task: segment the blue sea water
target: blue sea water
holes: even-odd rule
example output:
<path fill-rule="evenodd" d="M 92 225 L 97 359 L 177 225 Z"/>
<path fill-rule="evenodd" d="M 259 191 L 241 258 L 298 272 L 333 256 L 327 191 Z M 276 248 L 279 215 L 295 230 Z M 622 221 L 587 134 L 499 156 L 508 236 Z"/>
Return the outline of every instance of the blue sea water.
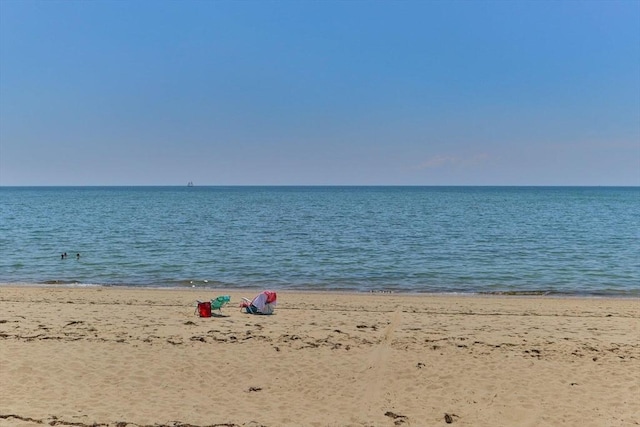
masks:
<path fill-rule="evenodd" d="M 186 187 L 0 187 L 0 283 L 54 283 L 167 287 L 194 286 L 217 288 L 264 288 L 310 290 L 491 293 L 540 293 L 582 295 L 640 296 L 640 187 Z"/>

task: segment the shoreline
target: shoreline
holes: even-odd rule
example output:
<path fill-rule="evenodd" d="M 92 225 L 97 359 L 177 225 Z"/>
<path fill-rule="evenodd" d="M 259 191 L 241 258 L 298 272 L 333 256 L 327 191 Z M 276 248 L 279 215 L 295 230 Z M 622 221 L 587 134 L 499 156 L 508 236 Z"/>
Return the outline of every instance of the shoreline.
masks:
<path fill-rule="evenodd" d="M 44 424 L 121 427 L 161 426 L 338 427 L 446 426 L 446 415 L 457 426 L 640 426 L 640 344 L 640 305 L 636 299 L 550 297 L 546 296 L 414 295 L 394 293 L 278 292 L 278 305 L 274 316 L 252 316 L 239 311 L 241 297 L 253 297 L 256 290 L 163 289 L 112 287 L 0 286 L 0 427 L 33 427 Z M 196 299 L 204 300 L 229 293 L 232 303 L 222 309 L 222 316 L 201 319 L 194 314 Z"/>
<path fill-rule="evenodd" d="M 44 283 L 22 282 L 0 282 L 0 287 L 18 287 L 67 288 L 72 289 L 95 288 L 136 289 L 186 291 L 231 292 L 258 292 L 264 289 L 271 289 L 277 292 L 300 294 L 315 293 L 323 294 L 325 293 L 351 295 L 386 295 L 419 296 L 488 297 L 525 297 L 595 299 L 635 299 L 640 300 L 640 294 L 636 295 L 621 293 L 605 293 L 601 292 L 591 293 L 574 293 L 550 291 L 482 291 L 458 292 L 454 291 L 448 292 L 430 291 L 418 292 L 414 291 L 376 290 L 361 291 L 350 289 L 316 289 L 255 287 L 251 286 L 243 287 L 219 287 L 203 285 L 185 286 L 171 286 L 112 284 L 74 283 Z"/>

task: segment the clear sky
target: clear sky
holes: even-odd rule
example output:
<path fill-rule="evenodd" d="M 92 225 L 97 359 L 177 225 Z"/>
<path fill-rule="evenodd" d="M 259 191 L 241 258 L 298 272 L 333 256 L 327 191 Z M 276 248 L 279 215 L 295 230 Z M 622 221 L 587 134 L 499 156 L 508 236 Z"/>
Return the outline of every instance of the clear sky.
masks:
<path fill-rule="evenodd" d="M 206 185 L 640 185 L 640 1 L 247 1 L 125 1 L 56 1 L 0 0 L 0 185 L 185 185 L 189 181 Z"/>

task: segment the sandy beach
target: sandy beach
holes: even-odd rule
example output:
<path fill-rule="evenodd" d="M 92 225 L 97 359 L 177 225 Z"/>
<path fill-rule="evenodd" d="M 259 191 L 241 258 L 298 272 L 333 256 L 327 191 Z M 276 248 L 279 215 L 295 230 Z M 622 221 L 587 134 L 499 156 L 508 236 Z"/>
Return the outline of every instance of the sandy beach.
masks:
<path fill-rule="evenodd" d="M 254 291 L 170 290 L 111 287 L 79 288 L 0 285 L 0 427 L 49 425 L 66 426 L 268 426 L 440 426 L 640 426 L 640 302 L 636 299 L 564 298 L 541 297 L 312 293 L 278 292 L 278 308 L 273 316 L 251 316 L 238 309 L 241 297 L 254 297 Z M 195 301 L 230 294 L 232 303 L 222 310 L 223 316 L 200 318 L 194 315 Z"/>

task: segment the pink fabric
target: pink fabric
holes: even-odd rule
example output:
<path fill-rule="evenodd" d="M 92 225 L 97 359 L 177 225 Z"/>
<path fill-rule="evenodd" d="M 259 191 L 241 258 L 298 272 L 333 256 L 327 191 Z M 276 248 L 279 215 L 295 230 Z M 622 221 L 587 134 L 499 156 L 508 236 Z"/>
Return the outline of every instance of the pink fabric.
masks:
<path fill-rule="evenodd" d="M 269 304 L 276 302 L 277 298 L 276 292 L 270 291 L 264 291 L 264 293 L 266 296 L 266 303 Z"/>

